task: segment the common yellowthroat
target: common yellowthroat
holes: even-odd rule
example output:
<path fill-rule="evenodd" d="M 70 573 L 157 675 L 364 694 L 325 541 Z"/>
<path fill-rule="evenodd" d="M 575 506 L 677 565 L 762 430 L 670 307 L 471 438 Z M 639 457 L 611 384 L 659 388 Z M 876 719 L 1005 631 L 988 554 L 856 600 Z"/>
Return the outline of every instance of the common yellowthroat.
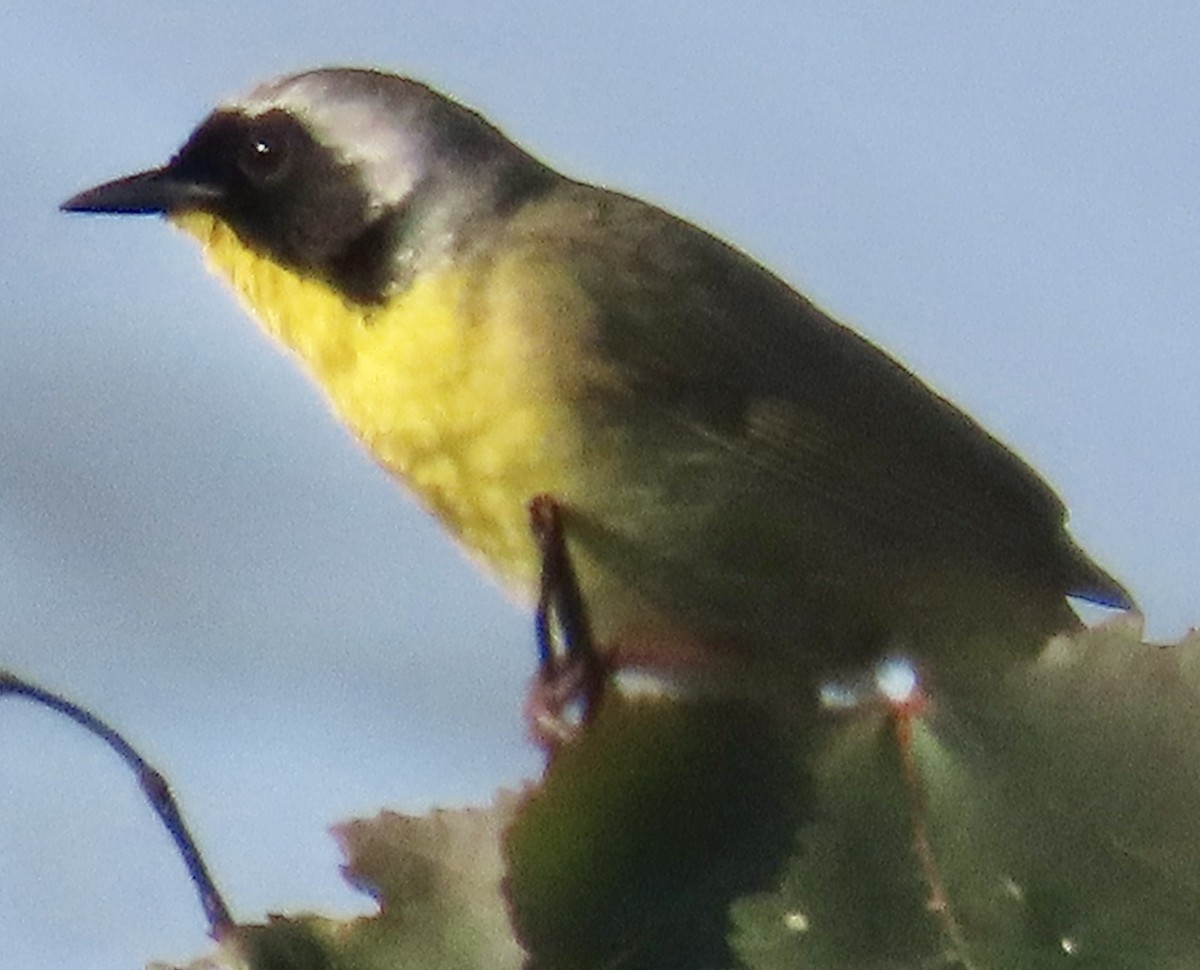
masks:
<path fill-rule="evenodd" d="M 993 640 L 1029 644 L 1074 622 L 1067 595 L 1130 609 L 1132 597 L 1069 538 L 1062 502 L 1024 462 L 899 364 L 736 248 L 652 204 L 566 177 L 534 158 L 474 111 L 413 80 L 366 69 L 320 69 L 275 80 L 215 109 L 165 165 L 79 193 L 62 206 L 72 212 L 159 213 L 192 236 L 267 332 L 297 355 L 339 415 L 385 469 L 408 486 L 461 544 L 526 600 L 537 592 L 541 562 L 528 528 L 527 502 L 550 495 L 562 510 L 565 539 L 599 644 L 648 663 L 701 653 L 732 669 L 764 660 L 771 670 L 823 675 L 900 645 L 914 653 L 957 657 Z"/>

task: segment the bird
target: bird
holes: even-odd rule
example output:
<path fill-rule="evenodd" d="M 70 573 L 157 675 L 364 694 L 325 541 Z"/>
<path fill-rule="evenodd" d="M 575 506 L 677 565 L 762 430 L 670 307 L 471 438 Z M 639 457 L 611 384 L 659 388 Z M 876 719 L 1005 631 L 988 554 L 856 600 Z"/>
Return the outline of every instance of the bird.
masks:
<path fill-rule="evenodd" d="M 899 649 L 930 662 L 993 670 L 1030 654 L 1045 638 L 1080 623 L 1067 597 L 1133 610 L 1133 596 L 1069 536 L 1063 501 L 1022 459 L 897 361 L 734 245 L 654 204 L 559 173 L 474 110 L 420 81 L 373 69 L 332 66 L 280 77 L 215 107 L 165 164 L 82 191 L 61 206 L 69 212 L 161 215 L 199 243 L 207 261 L 269 335 L 295 356 L 342 421 L 384 469 L 407 488 L 471 557 L 529 605 L 544 591 L 545 547 L 530 536 L 529 503 L 550 498 L 597 651 L 634 667 L 705 670 L 717 682 L 753 670 L 765 681 L 809 685 Z"/>

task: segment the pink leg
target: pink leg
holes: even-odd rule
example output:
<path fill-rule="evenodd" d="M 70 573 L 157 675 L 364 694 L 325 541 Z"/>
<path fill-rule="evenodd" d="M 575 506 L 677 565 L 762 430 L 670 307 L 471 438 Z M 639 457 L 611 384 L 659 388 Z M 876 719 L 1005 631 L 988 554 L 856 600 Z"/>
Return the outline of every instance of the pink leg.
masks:
<path fill-rule="evenodd" d="M 535 496 L 529 504 L 531 530 L 541 556 L 541 580 L 535 620 L 539 667 L 530 687 L 526 705 L 526 714 L 530 733 L 536 743 L 551 753 L 594 718 L 603 695 L 609 674 L 607 665 L 596 650 L 584 602 L 566 544 L 561 506 L 551 495 Z"/>

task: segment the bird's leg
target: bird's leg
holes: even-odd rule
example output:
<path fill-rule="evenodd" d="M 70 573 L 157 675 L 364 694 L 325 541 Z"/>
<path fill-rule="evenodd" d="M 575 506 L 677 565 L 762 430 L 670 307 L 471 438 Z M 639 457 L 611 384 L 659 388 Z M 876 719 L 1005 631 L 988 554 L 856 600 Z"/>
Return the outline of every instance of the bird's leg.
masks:
<path fill-rule="evenodd" d="M 608 677 L 607 666 L 596 650 L 584 601 L 566 543 L 561 506 L 552 496 L 543 494 L 532 499 L 529 504 L 530 525 L 541 559 L 540 587 L 535 619 L 539 666 L 530 688 L 525 711 L 531 736 L 544 750 L 553 751 L 594 718 L 602 697 Z"/>

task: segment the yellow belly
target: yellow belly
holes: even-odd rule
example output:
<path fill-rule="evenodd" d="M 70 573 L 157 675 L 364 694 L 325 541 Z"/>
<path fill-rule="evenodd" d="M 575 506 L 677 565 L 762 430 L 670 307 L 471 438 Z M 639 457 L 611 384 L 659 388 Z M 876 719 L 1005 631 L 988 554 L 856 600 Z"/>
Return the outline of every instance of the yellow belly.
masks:
<path fill-rule="evenodd" d="M 540 311 L 562 315 L 564 300 L 578 299 L 568 281 L 548 279 L 539 267 L 523 265 L 518 256 L 498 264 L 460 266 L 416 281 L 408 290 L 376 308 L 351 303 L 322 281 L 299 276 L 248 249 L 221 221 L 191 212 L 173 220 L 201 243 L 211 268 L 226 279 L 265 330 L 298 355 L 325 392 L 336 412 L 387 470 L 404 481 L 471 553 L 481 558 L 515 591 L 527 596 L 536 581 L 538 564 L 528 527 L 526 504 L 535 494 L 550 493 L 567 500 L 578 491 L 582 449 L 581 433 L 562 388 L 570 384 L 569 366 L 553 327 L 530 328 L 527 323 Z M 520 276 L 541 272 L 536 290 L 549 305 L 532 306 Z"/>

